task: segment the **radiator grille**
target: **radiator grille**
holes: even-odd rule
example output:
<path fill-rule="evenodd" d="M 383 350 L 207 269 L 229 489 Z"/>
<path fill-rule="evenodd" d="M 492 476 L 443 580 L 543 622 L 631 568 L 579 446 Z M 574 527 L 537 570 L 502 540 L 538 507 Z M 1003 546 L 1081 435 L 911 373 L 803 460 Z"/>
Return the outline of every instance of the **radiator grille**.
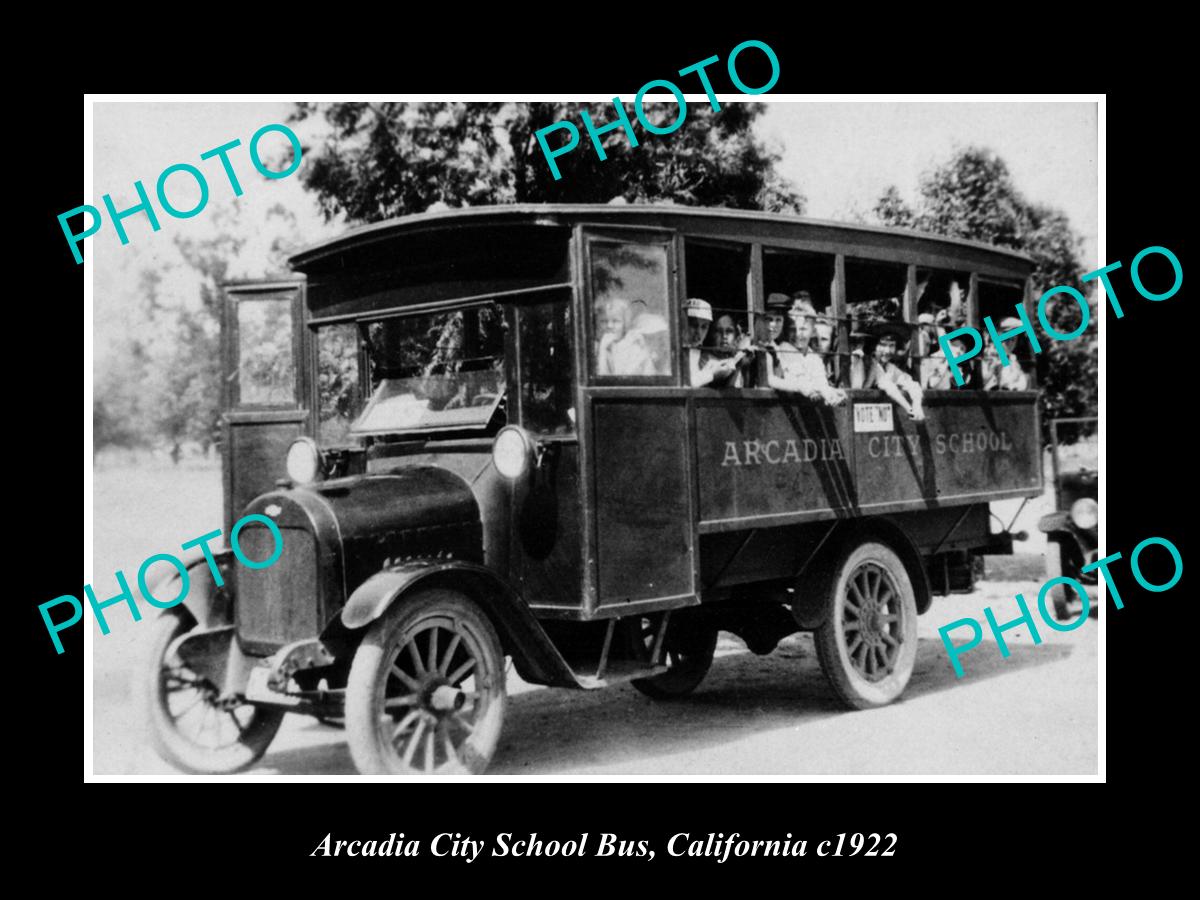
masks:
<path fill-rule="evenodd" d="M 317 636 L 320 626 L 315 537 L 305 529 L 281 527 L 283 548 L 279 559 L 266 569 L 252 569 L 238 562 L 237 567 L 237 614 L 238 634 L 247 650 L 268 653 L 287 643 Z M 263 526 L 247 525 L 239 533 L 238 542 L 244 556 L 252 560 L 265 560 L 274 552 L 275 543 L 270 531 Z"/>

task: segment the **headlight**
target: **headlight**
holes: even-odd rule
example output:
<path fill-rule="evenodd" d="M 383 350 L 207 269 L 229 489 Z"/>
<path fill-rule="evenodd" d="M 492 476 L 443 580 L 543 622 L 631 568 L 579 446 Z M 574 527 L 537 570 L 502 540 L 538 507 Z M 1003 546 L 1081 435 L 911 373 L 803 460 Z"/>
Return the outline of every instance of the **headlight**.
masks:
<path fill-rule="evenodd" d="M 1096 527 L 1098 520 L 1098 505 L 1092 498 L 1081 498 L 1072 505 L 1070 512 L 1071 519 L 1076 526 L 1082 529 L 1090 529 Z"/>
<path fill-rule="evenodd" d="M 529 467 L 532 453 L 532 446 L 524 431 L 516 426 L 506 426 L 498 433 L 493 446 L 493 461 L 498 473 L 509 479 L 516 479 L 525 473 Z"/>
<path fill-rule="evenodd" d="M 286 470 L 290 479 L 294 482 L 300 484 L 306 484 L 316 481 L 322 473 L 323 463 L 320 451 L 312 438 L 302 437 L 295 440 L 288 449 L 286 460 Z"/>

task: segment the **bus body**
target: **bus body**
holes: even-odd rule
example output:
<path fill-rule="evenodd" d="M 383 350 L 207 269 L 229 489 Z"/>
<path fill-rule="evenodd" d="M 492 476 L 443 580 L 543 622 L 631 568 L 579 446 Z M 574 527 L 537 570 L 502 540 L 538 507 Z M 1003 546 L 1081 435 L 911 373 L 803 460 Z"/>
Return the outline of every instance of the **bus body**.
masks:
<path fill-rule="evenodd" d="M 165 617 L 159 655 L 148 672 L 160 752 L 185 769 L 224 771 L 251 764 L 265 749 L 285 710 L 345 719 L 353 757 L 363 772 L 482 771 L 494 749 L 504 713 L 504 657 L 530 682 L 591 689 L 627 679 L 652 697 L 675 697 L 694 690 L 711 662 L 718 630 L 732 631 L 760 654 L 796 630 L 812 630 L 823 669 L 841 700 L 858 708 L 887 704 L 904 690 L 916 655 L 915 619 L 938 594 L 971 589 L 973 553 L 1011 552 L 1011 535 L 990 532 L 988 502 L 1042 493 L 1036 390 L 927 389 L 922 420 L 908 416 L 880 390 L 855 388 L 849 372 L 863 361 L 861 321 L 884 310 L 912 335 L 901 362 L 920 380 L 938 364 L 935 334 L 955 319 L 975 325 L 1029 303 L 1030 260 L 1012 251 L 909 232 L 817 222 L 774 214 L 664 206 L 545 206 L 485 207 L 413 216 L 361 228 L 294 256 L 297 280 L 227 285 L 224 322 L 226 526 L 250 512 L 272 518 L 284 540 L 282 556 L 266 570 L 237 569 L 229 583 Z M 833 406 L 767 387 L 690 387 L 686 298 L 705 298 L 719 324 L 737 331 L 760 373 L 773 364 L 758 341 L 768 295 L 799 292 L 812 299 L 827 327 L 822 362 L 848 402 Z M 167 686 L 183 682 L 238 724 L 218 754 L 183 736 Z M 269 529 L 249 524 L 240 540 L 251 556 L 271 554 Z"/>

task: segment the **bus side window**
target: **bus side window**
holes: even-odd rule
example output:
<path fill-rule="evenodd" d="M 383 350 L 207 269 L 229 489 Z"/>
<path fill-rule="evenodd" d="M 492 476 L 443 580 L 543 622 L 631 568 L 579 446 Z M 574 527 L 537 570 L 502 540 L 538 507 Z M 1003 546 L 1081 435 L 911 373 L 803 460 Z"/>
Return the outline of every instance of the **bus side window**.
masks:
<path fill-rule="evenodd" d="M 775 293 L 785 293 L 791 300 L 811 305 L 817 314 L 816 323 L 827 322 L 830 328 L 823 344 L 821 330 L 814 324 L 809 340 L 809 349 L 814 350 L 822 356 L 830 385 L 836 386 L 848 377 L 848 355 L 837 347 L 837 322 L 833 317 L 833 287 L 836 257 L 832 254 L 764 247 L 763 252 L 763 281 L 764 299 Z M 793 345 L 796 339 L 792 320 L 785 315 L 778 342 Z M 769 335 L 769 329 L 760 324 L 759 329 L 763 335 Z"/>
<path fill-rule="evenodd" d="M 529 432 L 541 434 L 565 434 L 573 431 L 574 421 L 570 342 L 570 304 L 568 298 L 557 302 L 520 306 L 517 311 L 520 349 L 519 359 L 521 388 L 522 424 Z"/>
<path fill-rule="evenodd" d="M 978 284 L 980 330 L 984 343 L 980 355 L 980 387 L 985 390 L 1024 390 L 1033 388 L 1035 380 L 1032 347 L 1027 336 L 1023 334 L 1004 342 L 1004 350 L 1010 361 L 1008 366 L 1001 366 L 999 353 L 982 322 L 984 317 L 990 316 L 998 332 L 1002 333 L 1020 327 L 1021 323 L 1016 314 L 1016 307 L 1021 305 L 1023 298 L 1022 285 L 997 282 L 981 278 Z"/>
<path fill-rule="evenodd" d="M 590 246 L 594 328 L 591 354 L 593 375 L 627 377 L 670 376 L 673 370 L 668 317 L 675 312 L 668 309 L 670 295 L 666 245 L 591 241 Z"/>
<path fill-rule="evenodd" d="M 924 268 L 918 268 L 916 275 L 916 307 L 918 315 L 915 339 L 910 348 L 913 374 L 925 390 L 973 389 L 978 387 L 975 359 L 960 364 L 965 381 L 963 385 L 957 385 L 940 345 L 940 337 L 967 325 L 967 303 L 970 273 Z M 963 355 L 970 343 L 964 343 L 959 339 L 953 353 Z"/>
<path fill-rule="evenodd" d="M 753 352 L 743 346 L 749 343 L 746 318 L 749 308 L 751 253 L 749 245 L 711 243 L 688 237 L 685 243 L 686 300 L 683 306 L 681 338 L 686 379 L 692 386 L 731 387 L 748 387 Z M 694 316 L 688 313 L 688 304 L 693 297 L 709 304 L 710 321 L 703 339 L 697 342 L 692 334 Z"/>
<path fill-rule="evenodd" d="M 877 332 L 881 324 L 893 324 L 894 355 L 889 362 L 909 376 L 909 349 L 914 341 L 915 324 L 904 321 L 904 298 L 907 287 L 907 265 L 873 260 L 846 258 L 845 263 L 846 299 L 853 345 L 857 334 L 862 347 L 860 359 L 865 387 L 873 383 L 872 370 L 876 365 L 875 355 L 880 342 Z M 849 387 L 861 386 L 852 382 Z"/>

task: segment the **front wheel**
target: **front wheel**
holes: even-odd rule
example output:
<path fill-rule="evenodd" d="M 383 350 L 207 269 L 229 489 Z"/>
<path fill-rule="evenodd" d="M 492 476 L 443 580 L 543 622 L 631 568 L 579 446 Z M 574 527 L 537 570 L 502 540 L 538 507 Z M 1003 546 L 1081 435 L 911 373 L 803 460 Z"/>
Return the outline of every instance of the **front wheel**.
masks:
<path fill-rule="evenodd" d="M 354 656 L 347 685 L 345 719 L 350 751 L 359 772 L 372 775 L 481 773 L 487 768 L 498 742 L 506 704 L 504 654 L 493 626 L 475 602 L 455 591 L 432 589 L 400 602 L 373 625 Z"/>
<path fill-rule="evenodd" d="M 150 741 L 158 754 L 176 767 L 193 773 L 220 774 L 235 772 L 248 767 L 263 755 L 280 727 L 285 711 L 255 706 L 233 698 L 221 698 L 219 685 L 190 669 L 170 648 L 176 638 L 196 628 L 196 619 L 184 606 L 178 606 L 167 610 L 150 624 L 150 641 L 139 681 L 143 695 L 141 704 L 148 726 Z"/>
<path fill-rule="evenodd" d="M 884 543 L 866 541 L 848 550 L 837 564 L 829 602 L 832 606 L 824 622 L 815 632 L 814 639 L 821 668 L 841 701 L 851 708 L 864 709 L 888 705 L 903 692 L 913 672 L 917 650 L 917 617 L 915 595 L 907 570 L 897 554 Z"/>

